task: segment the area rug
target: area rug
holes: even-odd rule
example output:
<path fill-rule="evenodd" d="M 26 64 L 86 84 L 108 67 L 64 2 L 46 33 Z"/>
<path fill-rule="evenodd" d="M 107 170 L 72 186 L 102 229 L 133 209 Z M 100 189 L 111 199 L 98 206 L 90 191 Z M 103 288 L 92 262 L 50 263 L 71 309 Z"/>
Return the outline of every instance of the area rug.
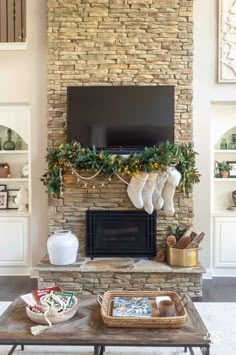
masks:
<path fill-rule="evenodd" d="M 211 346 L 211 355 L 219 355 L 228 354 L 232 355 L 236 354 L 236 338 L 235 334 L 236 328 L 235 324 L 236 314 L 236 303 L 194 303 L 209 331 L 213 343 Z M 24 352 L 20 351 L 20 347 L 15 350 L 14 354 L 17 355 L 85 355 L 93 354 L 93 347 L 86 347 L 36 346 L 25 346 Z M 183 349 L 167 348 L 162 348 L 154 349 L 156 348 L 115 347 L 106 347 L 105 355 L 185 355 L 190 353 L 184 353 Z M 10 348 L 9 346 L 0 346 L 0 355 L 7 355 Z M 0 314 L 9 306 L 10 302 L 0 302 Z M 199 349 L 194 349 L 195 355 L 200 355 L 201 353 Z"/>

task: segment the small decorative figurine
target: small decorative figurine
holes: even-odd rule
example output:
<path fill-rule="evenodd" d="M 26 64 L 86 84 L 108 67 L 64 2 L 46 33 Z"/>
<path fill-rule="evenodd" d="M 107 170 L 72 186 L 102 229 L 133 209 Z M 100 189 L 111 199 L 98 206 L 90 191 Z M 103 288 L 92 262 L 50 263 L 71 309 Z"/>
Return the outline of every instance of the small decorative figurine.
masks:
<path fill-rule="evenodd" d="M 15 200 L 16 203 L 20 205 L 19 206 L 18 211 L 27 211 L 27 206 L 26 206 L 28 202 L 28 195 L 27 190 L 23 187 L 25 186 L 21 186 L 20 190 L 18 191 L 17 196 Z"/>

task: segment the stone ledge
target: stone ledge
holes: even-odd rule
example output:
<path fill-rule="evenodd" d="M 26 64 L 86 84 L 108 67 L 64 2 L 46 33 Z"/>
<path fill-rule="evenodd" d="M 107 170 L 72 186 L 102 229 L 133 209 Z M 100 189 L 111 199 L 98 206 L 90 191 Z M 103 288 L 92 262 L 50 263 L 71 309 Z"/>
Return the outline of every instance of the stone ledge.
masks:
<path fill-rule="evenodd" d="M 79 257 L 74 265 L 60 266 L 51 265 L 47 256 L 33 269 L 39 273 L 38 282 L 38 288 L 50 287 L 55 285 L 59 286 L 64 290 L 72 291 L 78 296 L 81 294 L 102 294 L 109 290 L 121 291 L 125 290 L 130 291 L 150 290 L 161 291 L 168 290 L 187 294 L 191 297 L 198 297 L 202 295 L 202 274 L 206 271 L 202 266 L 186 268 L 178 267 L 173 267 L 164 263 L 160 263 L 150 260 L 127 258 L 97 258 L 93 260 L 83 257 Z"/>
<path fill-rule="evenodd" d="M 172 266 L 166 263 L 159 263 L 155 261 L 135 258 L 98 258 L 91 260 L 90 258 L 82 257 L 78 257 L 77 261 L 73 265 L 60 266 L 50 264 L 48 256 L 45 256 L 40 263 L 32 268 L 36 271 L 69 272 L 81 272 L 85 273 L 94 272 L 105 273 L 109 272 L 130 273 L 141 273 L 139 272 L 147 273 L 164 273 L 193 274 L 202 274 L 206 272 L 206 269 L 200 264 L 196 267 L 178 267 Z"/>

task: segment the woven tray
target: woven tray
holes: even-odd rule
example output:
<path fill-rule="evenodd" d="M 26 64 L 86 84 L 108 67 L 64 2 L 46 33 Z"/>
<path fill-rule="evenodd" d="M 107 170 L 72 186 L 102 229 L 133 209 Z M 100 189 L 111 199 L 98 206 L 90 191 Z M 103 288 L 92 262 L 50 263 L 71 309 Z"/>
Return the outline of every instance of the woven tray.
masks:
<path fill-rule="evenodd" d="M 174 292 L 170 291 L 109 291 L 104 293 L 103 297 L 99 295 L 97 299 L 101 307 L 101 315 L 104 322 L 107 327 L 122 327 L 145 328 L 179 328 L 186 322 L 187 318 L 187 313 L 184 304 L 184 298 L 182 301 L 178 294 Z M 112 317 L 113 299 L 118 296 L 119 297 L 149 297 L 152 313 L 152 317 Z M 158 296 L 169 296 L 175 305 L 176 315 L 175 317 L 162 317 L 158 316 L 157 307 L 155 298 Z"/>

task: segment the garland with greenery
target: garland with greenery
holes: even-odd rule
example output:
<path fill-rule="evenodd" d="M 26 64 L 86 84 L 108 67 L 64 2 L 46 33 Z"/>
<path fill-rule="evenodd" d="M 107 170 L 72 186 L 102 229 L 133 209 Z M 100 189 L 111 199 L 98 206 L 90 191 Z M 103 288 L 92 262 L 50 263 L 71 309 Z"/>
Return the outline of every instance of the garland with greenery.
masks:
<path fill-rule="evenodd" d="M 48 148 L 46 159 L 48 163 L 48 169 L 40 179 L 47 188 L 47 192 L 52 194 L 58 198 L 61 197 L 64 188 L 63 177 L 69 167 L 77 171 L 86 171 L 97 172 L 96 176 L 101 173 L 111 178 L 114 175 L 118 176 L 126 174 L 131 176 L 141 171 L 149 173 L 153 171 L 164 170 L 170 166 L 175 166 L 177 170 L 181 173 L 181 180 L 178 189 L 187 194 L 192 185 L 200 181 L 200 175 L 195 165 L 195 158 L 197 153 L 194 151 L 192 143 L 185 144 L 183 143 L 179 144 L 175 143 L 171 145 L 168 141 L 159 147 L 147 147 L 140 153 L 132 153 L 127 156 L 117 155 L 113 155 L 104 151 L 96 152 L 96 148 L 83 148 L 79 142 L 65 143 L 56 148 Z"/>

